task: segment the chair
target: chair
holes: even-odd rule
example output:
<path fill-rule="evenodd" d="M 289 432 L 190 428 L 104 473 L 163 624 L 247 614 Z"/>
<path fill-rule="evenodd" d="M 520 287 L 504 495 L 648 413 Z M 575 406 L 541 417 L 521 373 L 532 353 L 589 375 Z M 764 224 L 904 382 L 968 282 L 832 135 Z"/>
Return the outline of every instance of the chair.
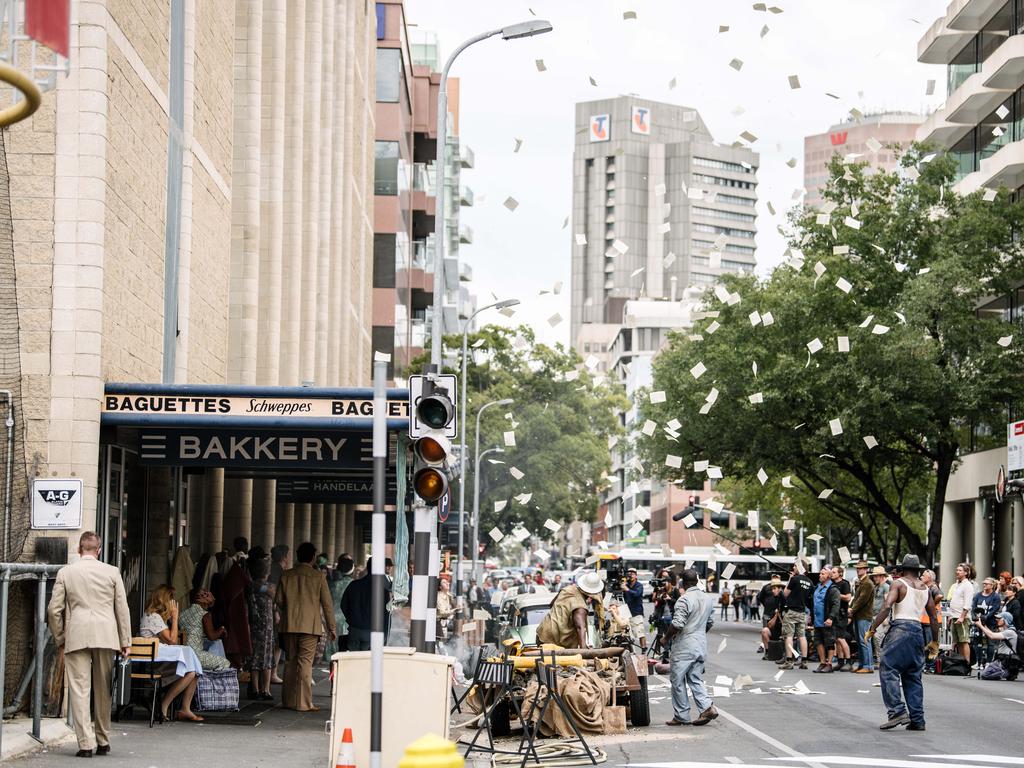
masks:
<path fill-rule="evenodd" d="M 520 754 L 523 742 L 521 738 L 518 750 L 501 750 L 494 747 L 492 715 L 496 710 L 504 714 L 510 706 L 526 730 L 527 724 L 523 717 L 521 706 L 517 698 L 512 695 L 511 686 L 514 673 L 514 663 L 510 661 L 487 661 L 481 658 L 475 671 L 473 684 L 480 692 L 484 707 L 481 717 L 482 722 L 467 747 L 464 757 L 468 757 L 473 751 L 495 754 Z M 486 731 L 489 746 L 476 745 L 482 731 Z M 487 705 L 488 693 L 493 695 L 491 702 Z M 533 758 L 539 762 L 535 749 Z"/>
<path fill-rule="evenodd" d="M 492 654 L 488 652 L 488 646 L 481 646 L 473 650 L 466 677 L 468 683 L 465 690 L 462 694 L 457 694 L 452 685 L 453 703 L 450 714 L 457 712 L 462 713 L 461 705 L 465 702 L 473 688 L 481 661 Z"/>
<path fill-rule="evenodd" d="M 534 742 L 548 707 L 554 701 L 575 733 L 575 739 L 569 739 L 561 743 L 570 744 L 577 740 L 585 751 L 587 756 L 593 765 L 597 764 L 595 757 L 582 735 L 560 692 L 556 656 L 552 653 L 550 665 L 542 662 L 543 655 L 536 665 L 536 672 L 538 683 L 531 710 L 532 725 L 526 724 L 524 735 L 526 742 L 526 750 L 522 751 L 522 742 L 520 747 L 523 757 L 520 768 L 524 768 L 532 751 L 535 762 L 540 763 Z M 539 701 L 542 687 L 547 692 L 538 714 L 534 717 Z"/>
<path fill-rule="evenodd" d="M 133 637 L 131 643 L 129 655 L 132 666 L 131 678 L 133 686 L 137 680 L 144 686 L 148 684 L 152 691 L 150 706 L 150 712 L 149 727 L 153 727 L 157 702 L 160 693 L 162 689 L 162 674 L 158 667 L 156 658 L 159 648 L 159 638 Z"/>

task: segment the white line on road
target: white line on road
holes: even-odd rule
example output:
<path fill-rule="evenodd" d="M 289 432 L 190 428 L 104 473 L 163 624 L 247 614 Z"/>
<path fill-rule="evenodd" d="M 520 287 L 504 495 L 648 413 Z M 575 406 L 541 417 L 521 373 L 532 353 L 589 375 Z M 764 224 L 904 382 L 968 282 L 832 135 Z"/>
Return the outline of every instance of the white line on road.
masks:
<path fill-rule="evenodd" d="M 724 760 L 729 763 L 734 764 L 742 764 L 742 760 L 736 756 L 724 756 Z"/>
<path fill-rule="evenodd" d="M 1013 698 L 1003 697 L 1005 698 L 1005 700 L 1020 704 L 1024 704 L 1024 700 L 1021 700 Z"/>
<path fill-rule="evenodd" d="M 1024 764 L 1024 758 L 1018 757 L 983 755 L 910 755 L 910 757 L 924 758 L 940 760 L 962 760 L 983 763 L 992 763 L 1015 764 L 1017 765 Z M 948 768 L 947 764 L 943 763 L 944 768 Z"/>
<path fill-rule="evenodd" d="M 982 766 L 966 763 L 933 763 L 918 761 L 868 757 L 846 756 L 810 756 L 806 757 L 794 758 L 783 757 L 766 759 L 782 761 L 796 760 L 814 765 L 815 761 L 830 765 L 843 765 L 870 766 L 876 768 L 938 768 L 982 768 Z M 958 759 L 969 759 L 967 755 Z M 1005 762 L 1001 759 L 991 762 Z M 1016 760 L 1016 758 L 1008 758 L 1008 760 Z"/>

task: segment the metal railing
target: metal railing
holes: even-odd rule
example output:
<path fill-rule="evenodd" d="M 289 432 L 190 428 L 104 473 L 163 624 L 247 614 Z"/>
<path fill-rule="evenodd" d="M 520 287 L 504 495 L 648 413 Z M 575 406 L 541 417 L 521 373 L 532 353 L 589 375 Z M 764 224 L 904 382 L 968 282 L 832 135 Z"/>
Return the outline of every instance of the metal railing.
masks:
<path fill-rule="evenodd" d="M 41 743 L 41 723 L 43 703 L 44 669 L 44 660 L 47 642 L 46 605 L 47 580 L 64 566 L 26 563 L 0 563 L 0 691 L 2 691 L 6 673 L 7 655 L 7 632 L 9 613 L 9 593 L 11 580 L 37 580 L 37 591 L 35 613 L 35 648 L 32 668 L 23 677 L 16 701 L 20 705 L 20 699 L 30 678 L 33 684 L 31 707 L 32 723 L 31 736 Z M 3 722 L 0 717 L 0 751 L 2 751 Z"/>

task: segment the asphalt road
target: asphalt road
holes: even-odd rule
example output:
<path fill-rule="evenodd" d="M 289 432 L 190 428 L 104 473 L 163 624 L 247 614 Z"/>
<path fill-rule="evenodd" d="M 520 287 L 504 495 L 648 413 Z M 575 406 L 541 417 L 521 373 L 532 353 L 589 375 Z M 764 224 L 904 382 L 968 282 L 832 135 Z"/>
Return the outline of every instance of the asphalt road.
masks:
<path fill-rule="evenodd" d="M 768 768 L 875 766 L 880 768 L 963 767 L 995 768 L 1000 765 L 1023 765 L 1019 724 L 1024 716 L 1024 681 L 996 682 L 967 678 L 924 676 L 927 732 L 881 731 L 877 728 L 886 717 L 876 676 L 842 673 L 814 674 L 811 669 L 785 671 L 777 683 L 773 678 L 778 668 L 755 653 L 758 633 L 754 624 L 717 623 L 709 637 L 710 656 L 705 680 L 712 685 L 717 676 L 749 675 L 764 694 L 759 695 L 746 690 L 715 699 L 722 716 L 704 728 L 663 726 L 672 715 L 667 675 L 651 677 L 652 727 L 633 730 L 625 736 L 607 737 L 606 749 L 610 764 L 698 768 L 735 764 L 756 765 Z M 800 696 L 770 690 L 802 682 L 815 693 Z M 726 648 L 717 653 L 722 637 L 727 640 Z"/>

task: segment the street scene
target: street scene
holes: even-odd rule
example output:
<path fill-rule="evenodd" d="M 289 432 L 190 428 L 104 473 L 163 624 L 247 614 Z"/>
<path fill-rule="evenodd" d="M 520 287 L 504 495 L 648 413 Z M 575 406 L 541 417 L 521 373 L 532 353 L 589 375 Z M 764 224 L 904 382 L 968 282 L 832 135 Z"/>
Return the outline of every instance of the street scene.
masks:
<path fill-rule="evenodd" d="M 1016 733 L 1024 696 L 1024 0 L 792 0 L 788 3 L 542 0 L 0 0 L 0 685 L 0 762 L 42 768 L 88 759 L 155 768 L 200 764 L 337 768 L 509 768 L 613 765 L 623 768 L 1011 768 L 1024 762 Z"/>

